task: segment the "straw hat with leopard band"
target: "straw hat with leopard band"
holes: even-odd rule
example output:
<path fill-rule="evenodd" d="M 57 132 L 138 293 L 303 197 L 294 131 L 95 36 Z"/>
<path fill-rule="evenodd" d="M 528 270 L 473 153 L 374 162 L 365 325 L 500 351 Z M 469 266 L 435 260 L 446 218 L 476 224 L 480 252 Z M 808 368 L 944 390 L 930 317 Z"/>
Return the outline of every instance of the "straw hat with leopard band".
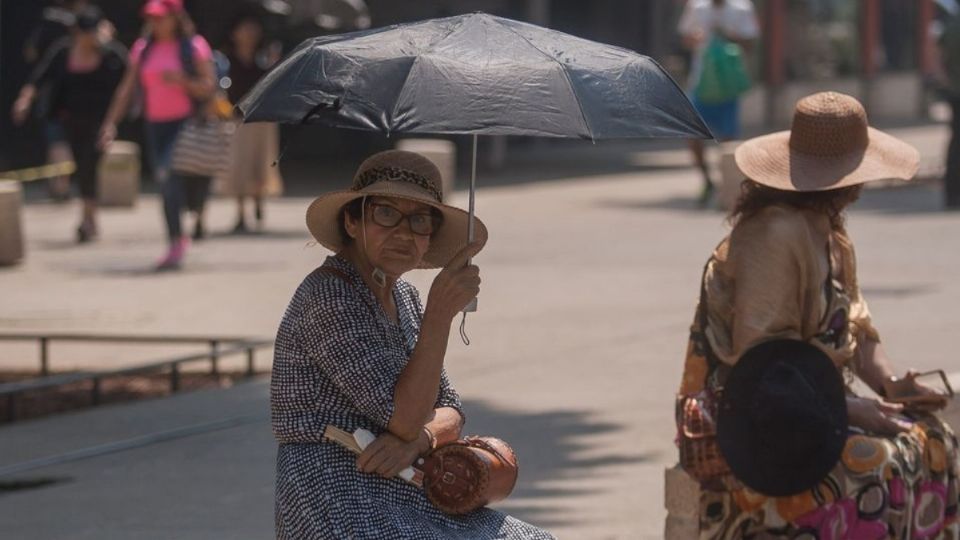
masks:
<path fill-rule="evenodd" d="M 351 189 L 324 194 L 313 201 L 306 213 L 307 228 L 320 244 L 334 252 L 340 252 L 344 246 L 340 231 L 340 222 L 344 206 L 357 199 L 365 197 L 385 197 L 406 199 L 429 205 L 442 213 L 444 222 L 432 235 L 429 248 L 423 258 L 420 268 L 439 268 L 445 266 L 467 243 L 468 214 L 463 210 L 444 204 L 441 176 L 438 168 L 427 158 L 417 153 L 397 150 L 388 150 L 369 157 L 359 167 L 354 177 Z M 482 221 L 475 217 L 475 235 L 478 242 L 486 243 L 488 231 Z"/>
<path fill-rule="evenodd" d="M 846 187 L 872 181 L 889 179 L 910 180 L 916 175 L 919 164 L 919 153 L 914 147 L 868 125 L 866 113 L 862 105 L 853 97 L 833 92 L 822 92 L 805 97 L 796 104 L 791 131 L 784 131 L 751 139 L 740 145 L 735 152 L 736 163 L 747 178 L 772 188 L 788 191 L 824 191 Z"/>

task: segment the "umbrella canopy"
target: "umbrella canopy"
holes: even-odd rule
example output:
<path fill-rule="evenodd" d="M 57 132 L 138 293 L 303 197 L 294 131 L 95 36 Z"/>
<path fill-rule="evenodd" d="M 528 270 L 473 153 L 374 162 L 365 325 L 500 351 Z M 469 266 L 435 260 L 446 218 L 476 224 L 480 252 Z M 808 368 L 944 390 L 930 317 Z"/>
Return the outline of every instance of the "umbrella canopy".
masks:
<path fill-rule="evenodd" d="M 271 71 L 237 104 L 246 122 L 317 123 L 333 126 L 392 133 L 518 135 L 596 139 L 646 137 L 669 138 L 712 138 L 710 132 L 681 89 L 655 61 L 643 55 L 525 23 L 481 13 L 476 13 L 306 40 Z"/>

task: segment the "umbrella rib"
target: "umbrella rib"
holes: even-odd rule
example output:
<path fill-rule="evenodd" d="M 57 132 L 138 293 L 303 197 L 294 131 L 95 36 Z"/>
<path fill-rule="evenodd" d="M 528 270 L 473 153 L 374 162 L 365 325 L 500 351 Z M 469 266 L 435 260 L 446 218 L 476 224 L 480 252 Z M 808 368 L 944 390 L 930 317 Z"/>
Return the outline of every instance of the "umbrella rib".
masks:
<path fill-rule="evenodd" d="M 463 20 L 459 20 L 448 32 L 438 39 L 429 44 L 427 48 L 418 53 L 413 59 L 407 72 L 404 77 L 404 81 L 400 87 L 400 91 L 395 102 L 390 114 L 387 136 L 391 133 L 392 124 L 396 116 L 398 107 L 405 90 L 407 82 L 414 66 L 419 60 L 423 56 L 430 53 L 435 46 L 443 41 L 463 25 Z"/>
<path fill-rule="evenodd" d="M 585 115 L 581 101 L 571 80 L 564 64 L 538 47 L 527 38 L 508 25 L 503 26 L 523 40 L 534 49 L 544 56 L 558 65 L 578 106 L 582 121 L 590 136 L 591 141 L 596 142 L 592 129 Z"/>

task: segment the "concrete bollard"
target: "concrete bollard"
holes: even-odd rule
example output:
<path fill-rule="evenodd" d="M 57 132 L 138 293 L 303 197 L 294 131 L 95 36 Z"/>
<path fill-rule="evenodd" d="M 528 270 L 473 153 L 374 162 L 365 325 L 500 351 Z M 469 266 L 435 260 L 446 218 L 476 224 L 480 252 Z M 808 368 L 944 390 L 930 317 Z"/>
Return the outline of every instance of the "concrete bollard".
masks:
<path fill-rule="evenodd" d="M 741 193 L 741 184 L 745 176 L 736 164 L 734 155 L 737 147 L 741 142 L 731 142 L 723 143 L 720 148 L 721 153 L 720 160 L 720 175 L 721 179 L 716 198 L 717 204 L 722 210 L 729 211 L 733 209 Z"/>
<path fill-rule="evenodd" d="M 665 523 L 664 536 L 665 540 L 697 540 L 700 536 L 699 522 L 698 518 L 685 518 L 668 515 Z"/>
<path fill-rule="evenodd" d="M 25 255 L 24 243 L 21 223 L 22 189 L 19 182 L 10 180 L 0 180 L 0 266 L 13 265 L 21 261 Z"/>
<path fill-rule="evenodd" d="M 140 148 L 136 143 L 125 141 L 114 141 L 102 155 L 98 168 L 98 203 L 103 206 L 122 207 L 134 207 L 139 193 L 141 171 Z"/>
<path fill-rule="evenodd" d="M 430 159 L 438 168 L 441 174 L 444 198 L 447 199 L 454 189 L 456 173 L 456 145 L 451 141 L 440 139 L 402 139 L 397 144 L 396 148 L 400 150 L 416 152 Z"/>
<path fill-rule="evenodd" d="M 682 540 L 698 538 L 700 526 L 700 507 L 702 492 L 699 483 L 681 468 L 677 465 L 673 467 L 665 469 L 664 484 L 664 505 L 668 513 L 664 531 L 666 540 Z"/>

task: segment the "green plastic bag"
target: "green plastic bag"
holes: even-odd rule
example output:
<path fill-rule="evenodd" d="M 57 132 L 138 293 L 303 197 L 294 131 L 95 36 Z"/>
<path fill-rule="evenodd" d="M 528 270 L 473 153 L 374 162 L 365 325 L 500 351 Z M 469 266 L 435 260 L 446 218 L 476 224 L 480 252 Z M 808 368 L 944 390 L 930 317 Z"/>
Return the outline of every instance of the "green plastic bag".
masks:
<path fill-rule="evenodd" d="M 701 74 L 695 90 L 695 94 L 699 101 L 705 104 L 719 104 L 733 100 L 748 90 L 752 84 L 746 69 L 742 48 L 738 44 L 730 42 L 718 36 L 714 36 L 703 53 Z"/>

